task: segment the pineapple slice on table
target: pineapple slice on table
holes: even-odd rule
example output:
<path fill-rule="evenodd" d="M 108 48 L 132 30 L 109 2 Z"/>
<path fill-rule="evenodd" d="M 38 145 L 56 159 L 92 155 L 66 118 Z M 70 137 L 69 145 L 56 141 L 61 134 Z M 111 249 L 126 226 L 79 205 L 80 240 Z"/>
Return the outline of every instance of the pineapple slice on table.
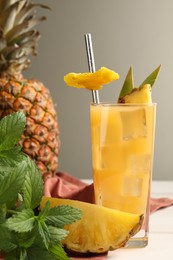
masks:
<path fill-rule="evenodd" d="M 69 231 L 68 236 L 62 242 L 66 249 L 70 251 L 83 254 L 88 253 L 102 253 L 119 248 L 125 245 L 129 238 L 138 232 L 142 224 L 143 220 L 143 215 L 140 215 L 123 212 L 89 203 L 74 200 L 53 198 L 43 197 L 39 208 L 43 208 L 46 202 L 50 200 L 50 207 L 54 207 L 62 205 L 68 205 L 82 210 L 82 218 L 74 223 L 65 226 L 65 229 Z"/>

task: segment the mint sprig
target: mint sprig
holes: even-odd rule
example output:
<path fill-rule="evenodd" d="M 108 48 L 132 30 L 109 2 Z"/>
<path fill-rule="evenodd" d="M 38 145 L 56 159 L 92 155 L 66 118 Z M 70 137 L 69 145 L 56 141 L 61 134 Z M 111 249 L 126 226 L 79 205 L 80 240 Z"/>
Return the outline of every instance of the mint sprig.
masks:
<path fill-rule="evenodd" d="M 5 251 L 5 260 L 36 260 L 40 259 L 59 260 L 67 260 L 68 258 L 60 242 L 68 235 L 68 231 L 64 230 L 64 225 L 69 224 L 81 218 L 82 212 L 78 209 L 68 206 L 59 206 L 55 208 L 50 208 L 50 204 L 48 201 L 41 211 L 37 210 L 43 195 L 43 182 L 41 174 L 35 163 L 26 155 L 21 151 L 21 147 L 16 145 L 20 138 L 25 128 L 26 118 L 22 112 L 17 112 L 3 118 L 0 122 L 0 236 L 0 250 Z"/>

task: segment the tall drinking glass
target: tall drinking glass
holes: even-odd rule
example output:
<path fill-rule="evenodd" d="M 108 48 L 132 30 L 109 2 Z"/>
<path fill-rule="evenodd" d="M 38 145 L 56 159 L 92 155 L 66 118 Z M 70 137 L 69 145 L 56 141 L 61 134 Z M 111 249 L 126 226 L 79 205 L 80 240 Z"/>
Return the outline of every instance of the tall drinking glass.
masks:
<path fill-rule="evenodd" d="M 152 176 L 152 172 L 154 148 L 155 124 L 156 108 L 156 104 L 111 104 L 101 103 L 99 104 L 91 104 L 90 108 L 91 126 L 92 155 L 93 175 L 95 194 L 95 202 L 100 205 L 127 212 L 144 215 L 144 221 L 141 230 L 127 242 L 126 247 L 145 247 L 148 243 L 149 206 L 150 196 L 150 189 Z"/>

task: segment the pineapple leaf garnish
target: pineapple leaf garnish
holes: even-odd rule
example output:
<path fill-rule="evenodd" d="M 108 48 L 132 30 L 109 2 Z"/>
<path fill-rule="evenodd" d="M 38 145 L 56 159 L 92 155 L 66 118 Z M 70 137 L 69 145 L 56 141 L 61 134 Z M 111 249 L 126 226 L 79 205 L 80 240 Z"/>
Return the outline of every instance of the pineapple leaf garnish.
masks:
<path fill-rule="evenodd" d="M 120 93 L 118 100 L 119 103 L 123 103 L 125 102 L 124 99 L 125 96 L 129 96 L 134 90 L 143 88 L 143 86 L 148 85 L 150 85 L 150 89 L 153 86 L 158 76 L 161 66 L 162 65 L 159 65 L 142 83 L 138 88 L 136 88 L 134 87 L 133 72 L 132 67 L 130 67 L 121 90 Z"/>
<path fill-rule="evenodd" d="M 161 66 L 160 64 L 148 77 L 144 80 L 140 86 L 140 87 L 146 84 L 150 84 L 151 86 L 151 88 L 154 84 L 156 80 L 160 70 Z"/>
<path fill-rule="evenodd" d="M 132 66 L 131 66 L 127 74 L 123 85 L 120 93 L 119 98 L 120 99 L 126 95 L 128 95 L 130 92 L 131 94 L 131 92 L 134 87 L 133 73 L 133 69 Z"/>
<path fill-rule="evenodd" d="M 39 211 L 39 207 L 43 194 L 43 182 L 41 174 L 34 161 L 21 152 L 21 148 L 16 145 L 25 128 L 26 117 L 22 112 L 18 112 L 3 118 L 0 122 L 0 232 L 1 236 L 0 243 L 0 251 L 2 250 L 5 254 L 5 259 L 21 259 L 26 260 L 30 259 L 55 260 L 65 260 L 69 259 L 61 245 L 61 240 L 65 238 L 68 233 L 64 228 L 64 224 L 69 224 L 81 218 L 82 214 L 80 210 L 67 206 L 51 208 L 48 202 L 43 209 Z"/>

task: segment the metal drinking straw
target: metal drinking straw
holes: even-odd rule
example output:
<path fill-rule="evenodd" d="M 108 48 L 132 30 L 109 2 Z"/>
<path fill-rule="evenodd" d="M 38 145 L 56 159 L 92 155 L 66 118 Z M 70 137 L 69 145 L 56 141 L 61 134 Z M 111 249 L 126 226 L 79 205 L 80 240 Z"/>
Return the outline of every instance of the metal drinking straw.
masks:
<path fill-rule="evenodd" d="M 84 35 L 86 48 L 88 63 L 89 71 L 93 73 L 94 71 L 95 73 L 95 67 L 94 56 L 93 52 L 92 41 L 91 35 L 92 34 L 88 33 Z M 97 104 L 99 104 L 100 100 L 99 102 L 99 95 L 98 90 L 92 90 L 92 94 L 93 102 Z"/>

